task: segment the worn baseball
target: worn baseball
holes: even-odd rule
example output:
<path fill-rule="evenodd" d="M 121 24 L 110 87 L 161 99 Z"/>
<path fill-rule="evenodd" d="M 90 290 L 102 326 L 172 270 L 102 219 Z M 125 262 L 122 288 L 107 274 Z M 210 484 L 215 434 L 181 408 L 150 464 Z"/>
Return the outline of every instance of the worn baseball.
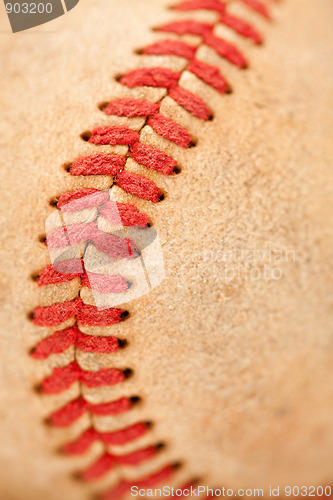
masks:
<path fill-rule="evenodd" d="M 24 9 L 52 9 L 56 2 L 10 2 L 1 3 L 1 229 L 1 393 L 0 500 L 117 500 L 156 497 L 332 497 L 333 485 L 333 437 L 332 234 L 333 10 L 331 0 L 121 0 L 66 1 L 67 12 L 37 25 L 32 11 L 26 25 L 16 23 Z"/>

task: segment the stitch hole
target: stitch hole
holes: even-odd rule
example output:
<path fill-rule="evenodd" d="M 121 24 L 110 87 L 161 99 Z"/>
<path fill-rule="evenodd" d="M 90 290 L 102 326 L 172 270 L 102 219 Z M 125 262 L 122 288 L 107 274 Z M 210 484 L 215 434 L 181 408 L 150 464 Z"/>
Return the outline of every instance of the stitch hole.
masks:
<path fill-rule="evenodd" d="M 57 202 L 58 204 L 59 198 L 57 197 L 53 197 L 55 198 L 51 198 L 49 202 L 49 205 L 52 207 L 57 207 Z"/>
<path fill-rule="evenodd" d="M 123 370 L 123 373 L 126 379 L 128 379 L 132 377 L 134 373 L 134 371 L 130 368 L 126 368 L 128 369 Z"/>
<path fill-rule="evenodd" d="M 134 50 L 134 53 L 140 55 L 142 55 L 144 53 L 144 49 L 143 48 L 139 48 L 139 49 Z"/>
<path fill-rule="evenodd" d="M 173 173 L 177 175 L 181 173 L 181 169 L 177 166 L 178 167 L 174 167 L 173 172 Z"/>
<path fill-rule="evenodd" d="M 195 140 L 191 140 L 191 142 L 189 144 L 188 148 L 192 148 L 197 146 L 197 141 Z"/>
<path fill-rule="evenodd" d="M 90 138 L 92 134 L 91 131 L 87 131 L 83 132 L 80 136 L 83 140 L 87 142 Z"/>
<path fill-rule="evenodd" d="M 80 472 L 76 471 L 75 471 L 70 474 L 72 478 L 73 479 L 77 481 L 83 480 L 82 479 L 82 477 Z"/>
<path fill-rule="evenodd" d="M 27 315 L 27 317 L 29 321 L 33 321 L 34 319 L 34 311 L 30 311 Z"/>
<path fill-rule="evenodd" d="M 67 163 L 63 164 L 63 169 L 67 172 L 69 173 L 72 165 L 74 163 L 70 162 L 65 162 Z"/>
<path fill-rule="evenodd" d="M 149 421 L 145 422 L 144 421 L 144 425 L 145 425 L 147 429 L 151 429 L 153 426 L 153 422 Z"/>
<path fill-rule="evenodd" d="M 28 350 L 28 352 L 29 356 L 33 356 L 34 353 L 36 349 L 36 347 L 32 347 L 32 348 Z"/>
<path fill-rule="evenodd" d="M 64 448 L 60 446 L 61 447 L 58 447 L 55 451 L 57 454 L 62 456 L 66 455 L 66 452 Z"/>
<path fill-rule="evenodd" d="M 47 417 L 43 419 L 43 423 L 48 426 L 51 426 L 51 419 L 48 417 Z"/>
<path fill-rule="evenodd" d="M 210 114 L 208 118 L 208 121 L 213 121 L 214 119 L 214 115 L 212 114 Z"/>
<path fill-rule="evenodd" d="M 31 274 L 30 277 L 32 281 L 37 282 L 40 275 L 39 272 L 35 272 Z"/>
<path fill-rule="evenodd" d="M 38 237 L 38 241 L 43 244 L 46 244 L 47 239 L 45 234 L 43 234 Z"/>
<path fill-rule="evenodd" d="M 162 192 L 160 196 L 159 195 L 159 200 L 158 201 L 160 202 L 164 200 L 165 198 L 165 196 Z"/>
<path fill-rule="evenodd" d="M 160 442 L 155 445 L 155 449 L 158 451 L 160 451 L 166 448 L 166 443 L 162 442 Z"/>
<path fill-rule="evenodd" d="M 98 104 L 98 108 L 102 111 L 104 111 L 104 110 L 107 106 L 110 103 L 106 101 L 103 101 L 105 102 L 100 102 L 102 103 Z"/>
<path fill-rule="evenodd" d="M 115 81 L 120 82 L 120 81 L 123 77 L 125 75 L 121 74 L 118 74 L 114 77 Z"/>
<path fill-rule="evenodd" d="M 124 320 L 130 316 L 130 315 L 129 311 L 125 310 L 121 312 L 120 319 L 123 320 Z"/>
<path fill-rule="evenodd" d="M 126 347 L 128 345 L 128 341 L 125 339 L 117 339 L 118 341 L 118 348 L 122 349 Z"/>
<path fill-rule="evenodd" d="M 177 470 L 183 466 L 183 463 L 180 461 L 176 461 L 178 462 L 174 462 L 171 466 L 174 470 Z"/>
<path fill-rule="evenodd" d="M 42 384 L 36 384 L 34 388 L 35 392 L 39 393 L 37 394 L 41 394 L 43 393 L 43 389 Z"/>
<path fill-rule="evenodd" d="M 134 397 L 129 398 L 130 401 L 132 405 L 133 405 L 137 404 L 141 402 L 141 397 L 137 396 L 132 396 Z"/>

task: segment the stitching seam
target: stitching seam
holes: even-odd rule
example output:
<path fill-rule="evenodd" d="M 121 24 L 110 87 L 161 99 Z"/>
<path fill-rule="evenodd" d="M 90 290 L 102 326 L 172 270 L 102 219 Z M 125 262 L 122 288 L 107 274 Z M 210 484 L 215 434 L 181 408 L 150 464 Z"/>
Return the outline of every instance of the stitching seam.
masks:
<path fill-rule="evenodd" d="M 188 62 L 180 73 L 161 67 L 135 69 L 117 78 L 120 84 L 132 88 L 143 86 L 166 88 L 166 94 L 157 102 L 131 98 L 116 99 L 101 106 L 101 110 L 108 115 L 146 118 L 139 132 L 120 126 L 98 127 L 81 135 L 82 139 L 96 145 L 128 145 L 128 155 L 97 154 L 79 158 L 66 167 L 72 176 L 93 175 L 111 175 L 114 179 L 114 183 L 124 191 L 153 203 L 162 201 L 165 194 L 150 180 L 126 170 L 127 160 L 131 158 L 148 169 L 156 170 L 165 175 L 172 175 L 180 172 L 177 162 L 163 151 L 140 142 L 140 135 L 145 126 L 149 125 L 157 134 L 183 148 L 194 147 L 195 143 L 186 129 L 160 112 L 161 103 L 168 96 L 195 117 L 206 121 L 213 118 L 210 108 L 199 96 L 179 86 L 179 80 L 184 71 L 188 71 L 222 94 L 230 92 L 230 87 L 218 68 L 196 59 L 196 52 L 203 44 L 211 47 L 220 56 L 241 70 L 247 67 L 246 59 L 236 46 L 213 34 L 214 29 L 220 22 L 257 45 L 262 42 L 261 36 L 250 24 L 227 12 L 228 3 L 218 0 L 189 0 L 176 5 L 173 10 L 186 11 L 205 9 L 218 13 L 218 20 L 212 24 L 191 20 L 170 22 L 155 30 L 180 36 L 188 34 L 199 35 L 202 40 L 196 47 L 181 40 L 167 39 L 150 45 L 138 52 L 147 55 L 173 55 L 185 58 Z M 132 375 L 132 369 L 104 369 L 94 372 L 82 370 L 77 361 L 77 349 L 86 352 L 111 353 L 126 347 L 126 340 L 113 337 L 88 335 L 80 331 L 80 325 L 99 326 L 110 326 L 126 319 L 130 313 L 118 308 L 112 308 L 100 311 L 95 307 L 83 303 L 79 293 L 74 300 L 45 307 L 36 307 L 30 317 L 37 326 L 50 327 L 59 326 L 72 318 L 76 319 L 74 325 L 56 331 L 37 345 L 30 354 L 36 359 L 45 359 L 52 354 L 58 354 L 74 345 L 74 360 L 63 368 L 55 368 L 50 376 L 44 379 L 38 389 L 45 394 L 58 394 L 67 389 L 75 382 L 79 382 L 80 396 L 54 412 L 48 417 L 48 424 L 59 427 L 69 427 L 86 412 L 90 418 L 90 427 L 74 442 L 65 444 L 62 451 L 69 455 L 84 454 L 97 439 L 104 445 L 103 455 L 87 469 L 77 475 L 86 482 L 98 479 L 115 467 L 136 466 L 143 461 L 153 459 L 164 446 L 160 443 L 123 455 L 110 454 L 107 450 L 108 446 L 126 444 L 145 435 L 151 427 L 151 422 L 139 422 L 122 430 L 106 433 L 99 432 L 94 426 L 93 416 L 117 415 L 129 410 L 141 400 L 137 395 L 101 404 L 91 404 L 83 398 L 82 386 L 93 387 L 110 386 L 121 383 Z M 52 203 L 60 210 L 83 210 L 92 206 L 98 207 L 98 214 L 112 221 L 112 215 L 115 205 L 119 212 L 124 226 L 145 227 L 150 225 L 148 217 L 136 210 L 135 205 L 111 202 L 107 193 L 94 189 L 82 189 L 74 192 L 65 193 Z M 107 234 L 100 233 L 96 220 L 86 224 L 72 224 L 63 231 L 53 230 L 47 237 L 46 243 L 49 248 L 58 248 L 64 246 L 68 237 L 72 243 L 87 241 L 93 242 L 97 248 L 109 248 L 116 245 L 116 254 L 130 259 L 135 251 L 128 240 L 126 250 Z M 79 280 L 81 288 L 90 286 L 90 273 L 85 270 L 82 259 L 71 259 L 64 264 L 64 269 L 55 270 L 51 264 L 34 276 L 40 287 Z M 171 479 L 179 463 L 167 465 L 157 472 L 134 483 L 124 480 L 103 495 L 103 500 L 115 500 L 128 493 L 133 484 L 141 488 L 147 488 Z M 121 276 L 113 276 L 96 284 L 100 293 L 122 293 L 131 285 Z M 257 0 L 234 0 L 241 2 L 267 19 L 271 18 L 265 4 Z"/>

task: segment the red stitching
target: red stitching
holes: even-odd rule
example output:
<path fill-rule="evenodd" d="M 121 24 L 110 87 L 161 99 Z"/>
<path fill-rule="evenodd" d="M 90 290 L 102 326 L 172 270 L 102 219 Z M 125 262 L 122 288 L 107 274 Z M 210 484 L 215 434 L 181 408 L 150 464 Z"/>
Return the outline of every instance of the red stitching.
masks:
<path fill-rule="evenodd" d="M 117 466 L 134 466 L 139 464 L 144 461 L 148 460 L 154 457 L 157 452 L 157 448 L 153 446 L 150 446 L 125 455 L 117 455 L 106 453 L 102 456 L 94 463 L 80 474 L 81 478 L 87 481 L 92 481 L 100 478 L 110 471 L 112 469 Z"/>
<path fill-rule="evenodd" d="M 33 318 L 34 323 L 38 326 L 57 326 L 76 316 L 78 322 L 83 325 L 98 326 L 109 326 L 119 322 L 122 318 L 122 310 L 115 308 L 98 311 L 96 307 L 88 305 L 83 303 L 80 297 L 74 299 L 74 300 L 62 303 L 57 303 L 50 306 L 44 307 L 39 306 L 35 308 Z"/>
<path fill-rule="evenodd" d="M 122 398 L 116 401 L 95 405 L 88 402 L 82 397 L 79 397 L 51 414 L 49 417 L 49 422 L 53 425 L 60 427 L 66 427 L 70 425 L 83 415 L 85 412 L 89 412 L 94 415 L 104 416 L 117 415 L 130 410 L 133 404 L 129 398 Z M 75 443 L 70 445 L 73 449 L 81 448 L 82 445 L 81 440 L 86 442 L 86 437 L 84 432 Z M 94 431 L 94 439 L 101 438 L 99 433 L 94 429 L 89 432 Z M 81 453 L 81 451 L 76 451 L 76 453 Z"/>
<path fill-rule="evenodd" d="M 77 440 L 64 446 L 63 451 L 69 455 L 76 455 L 85 453 L 95 441 L 99 441 L 108 446 L 118 446 L 127 444 L 145 435 L 149 429 L 149 425 L 145 423 L 138 423 L 124 429 L 108 433 L 102 433 L 97 431 L 93 428 L 90 428 L 83 432 Z M 99 415 L 116 415 L 122 412 L 111 411 L 102 413 L 98 413 L 97 406 L 103 406 L 101 405 L 95 405 L 95 411 L 93 405 L 88 405 L 84 409 L 89 409 L 94 414 Z M 60 415 L 60 420 L 57 415 L 54 425 L 61 426 L 67 426 L 77 419 L 71 421 L 62 415 Z M 118 410 L 122 407 L 118 404 Z M 77 418 L 83 414 L 81 413 Z"/>
<path fill-rule="evenodd" d="M 126 162 L 126 158 L 118 155 L 112 154 L 100 154 L 88 156 L 84 158 L 80 158 L 73 162 L 69 170 L 70 174 L 75 176 L 86 175 L 115 175 L 124 168 Z"/>
<path fill-rule="evenodd" d="M 160 103 L 152 103 L 148 101 L 144 100 L 135 99 L 129 98 L 122 98 L 110 102 L 103 110 L 107 115 L 114 115 L 119 116 L 134 117 L 145 116 L 154 114 L 158 112 L 160 107 Z"/>
<path fill-rule="evenodd" d="M 79 382 L 84 385 L 91 388 L 105 385 L 110 386 L 115 385 L 121 382 L 126 378 L 122 370 L 114 369 L 101 369 L 96 372 L 85 371 L 80 368 L 76 361 L 74 361 L 64 367 L 60 368 L 55 368 L 50 376 L 45 378 L 42 383 L 41 389 L 46 394 L 57 394 L 67 389 L 75 382 Z"/>
<path fill-rule="evenodd" d="M 100 145 L 130 145 L 138 142 L 140 137 L 138 133 L 126 127 L 98 127 L 92 130 L 92 134 L 88 141 L 93 144 Z"/>
<path fill-rule="evenodd" d="M 193 115 L 202 120 L 207 120 L 211 117 L 211 113 L 208 107 L 204 101 L 200 97 L 185 89 L 178 86 L 179 87 L 174 88 L 169 91 L 169 96 L 177 102 L 181 106 Z"/>
<path fill-rule="evenodd" d="M 142 68 L 140 69 L 132 70 L 120 79 L 120 83 L 130 88 L 133 88 L 139 86 L 146 86 L 167 88 L 172 88 L 176 86 L 181 75 L 181 74 L 166 68 Z"/>
<path fill-rule="evenodd" d="M 182 57 L 189 60 L 193 59 L 197 50 L 197 46 L 190 45 L 182 41 L 174 40 L 170 39 L 154 43 L 150 45 L 143 49 L 142 53 L 148 55 L 173 55 L 177 56 Z"/>
<path fill-rule="evenodd" d="M 171 175 L 175 170 L 177 163 L 174 159 L 165 153 L 151 146 L 140 143 L 137 143 L 130 147 L 130 151 L 132 158 L 140 164 L 144 165 L 146 168 L 156 170 L 163 174 L 167 175 Z"/>
<path fill-rule="evenodd" d="M 45 359 L 52 354 L 58 354 L 72 346 L 75 346 L 82 351 L 87 352 L 93 352 L 106 353 L 117 352 L 119 348 L 119 343 L 117 337 L 101 337 L 91 336 L 81 333 L 77 326 L 74 326 L 66 329 L 54 332 L 51 336 L 41 341 L 32 352 L 32 356 L 36 359 Z"/>
<path fill-rule="evenodd" d="M 36 307 L 33 314 L 33 322 L 39 326 L 58 326 L 71 319 L 76 325 L 59 330 L 40 342 L 32 352 L 34 359 L 44 359 L 53 354 L 58 354 L 74 346 L 74 361 L 61 368 L 55 368 L 50 376 L 45 378 L 40 387 L 45 393 L 54 394 L 66 390 L 75 382 L 91 387 L 117 384 L 123 381 L 130 372 L 115 368 L 101 369 L 96 372 L 82 370 L 76 360 L 76 349 L 87 352 L 116 352 L 123 344 L 118 338 L 88 335 L 80 331 L 79 326 L 107 326 L 117 323 L 126 317 L 126 313 L 120 309 L 114 308 L 99 311 L 96 307 L 84 304 L 79 296 L 74 300 L 45 307 Z M 82 134 L 82 138 L 95 145 L 124 145 L 129 148 L 126 156 L 101 153 L 78 158 L 65 166 L 71 176 L 94 175 L 108 175 L 114 177 L 114 184 L 131 194 L 155 203 L 163 199 L 163 195 L 157 185 L 149 179 L 126 170 L 127 157 L 148 168 L 168 176 L 179 171 L 176 160 L 161 150 L 140 142 L 140 133 L 125 126 L 105 126 Z M 230 63 L 241 69 L 247 66 L 246 58 L 235 45 L 214 34 L 216 23 L 222 23 L 242 36 L 261 44 L 261 35 L 252 25 L 227 12 L 227 4 L 220 0 L 189 0 L 175 6 L 175 10 L 189 11 L 199 9 L 211 10 L 218 13 L 218 20 L 215 24 L 189 20 L 170 22 L 156 29 L 161 32 L 169 32 L 180 35 L 192 34 L 201 36 L 202 41 Z M 133 204 L 126 204 L 110 201 L 108 193 L 94 189 L 82 189 L 62 194 L 55 204 L 64 214 L 97 207 L 98 215 L 116 225 L 121 221 L 124 226 L 146 227 L 149 223 L 148 216 L 139 212 Z M 135 69 L 118 78 L 119 83 L 130 88 L 145 86 L 164 88 L 169 97 L 198 119 L 207 120 L 212 116 L 208 105 L 198 96 L 179 86 L 181 74 L 168 68 L 154 67 Z M 105 114 L 130 118 L 140 117 L 162 137 L 183 148 L 193 145 L 192 138 L 185 128 L 160 113 L 161 102 L 156 103 L 141 99 L 127 97 L 113 100 L 99 107 Z M 64 228 L 58 228 L 48 233 L 46 242 L 49 248 L 64 248 L 80 242 L 92 241 L 97 249 L 115 258 L 120 256 L 131 258 L 136 256 L 134 245 L 111 234 L 101 232 L 95 221 L 83 224 L 72 224 Z M 47 265 L 36 278 L 39 287 L 79 280 L 79 286 L 93 287 L 101 293 L 122 293 L 131 285 L 121 276 L 101 276 L 85 271 L 83 261 L 77 258 L 57 263 L 56 269 Z M 138 53 L 177 56 L 187 59 L 187 70 L 223 95 L 229 90 L 229 84 L 216 66 L 209 65 L 195 58 L 199 45 L 191 45 L 181 40 L 168 39 L 151 44 Z M 49 424 L 60 427 L 70 426 L 84 414 L 104 416 L 117 415 L 130 410 L 138 398 L 124 398 L 101 404 L 91 404 L 81 396 L 49 415 Z M 149 428 L 148 424 L 140 422 L 115 432 L 101 433 L 92 426 L 83 432 L 76 441 L 63 445 L 63 451 L 69 455 L 82 454 L 97 440 L 106 445 L 123 445 L 143 436 Z M 89 481 L 102 476 L 115 465 L 135 465 L 142 460 L 153 458 L 157 450 L 156 445 L 124 455 L 114 455 L 105 451 L 101 457 L 87 469 L 79 474 L 81 478 Z M 169 465 L 153 474 L 134 483 L 138 487 L 147 488 L 169 480 L 174 474 L 176 467 Z M 115 488 L 111 488 L 104 496 L 104 500 L 117 500 L 129 491 L 134 482 L 121 481 Z M 260 0 L 238 0 L 267 19 L 270 15 L 267 8 Z"/>
<path fill-rule="evenodd" d="M 124 170 L 118 174 L 115 178 L 115 183 L 125 191 L 144 199 L 154 202 L 160 201 L 162 194 L 158 187 L 151 181 L 138 175 Z"/>

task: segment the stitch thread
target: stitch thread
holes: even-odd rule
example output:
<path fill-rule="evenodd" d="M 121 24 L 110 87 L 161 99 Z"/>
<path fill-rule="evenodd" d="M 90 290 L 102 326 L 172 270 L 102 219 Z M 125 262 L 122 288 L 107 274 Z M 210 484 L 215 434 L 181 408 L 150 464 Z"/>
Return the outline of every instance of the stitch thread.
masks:
<path fill-rule="evenodd" d="M 116 337 L 94 336 L 80 332 L 79 326 L 109 326 L 127 318 L 128 312 L 117 308 L 98 311 L 96 307 L 85 304 L 79 296 L 71 301 L 35 308 L 32 318 L 36 325 L 46 327 L 58 326 L 70 319 L 76 321 L 74 326 L 58 330 L 39 343 L 31 353 L 35 359 L 44 359 L 53 354 L 59 354 L 70 347 L 74 347 L 74 361 L 62 368 L 55 368 L 50 376 L 43 380 L 41 387 L 46 394 L 57 394 L 67 389 L 75 382 L 88 387 L 97 387 L 121 383 L 131 374 L 131 370 L 103 369 L 93 372 L 83 370 L 76 361 L 76 349 L 86 352 L 115 352 L 126 343 Z M 213 24 L 191 20 L 175 21 L 159 27 L 157 31 L 179 35 L 199 35 L 203 41 L 198 45 L 192 45 L 180 40 L 167 39 L 148 46 L 137 52 L 142 54 L 171 55 L 185 58 L 188 62 L 185 69 L 222 94 L 230 91 L 230 86 L 218 68 L 196 59 L 196 52 L 201 44 L 205 44 L 230 63 L 241 69 L 247 68 L 247 60 L 236 46 L 213 33 L 216 24 L 221 23 L 258 45 L 262 40 L 260 33 L 250 24 L 227 12 L 227 4 L 220 0 L 189 0 L 176 5 L 173 10 L 191 11 L 199 8 L 218 12 L 218 22 Z M 78 158 L 64 167 L 71 176 L 111 175 L 116 186 L 133 195 L 154 203 L 162 200 L 164 196 L 156 184 L 149 179 L 126 170 L 127 159 L 131 158 L 148 169 L 154 170 L 164 175 L 171 175 L 180 171 L 177 162 L 163 151 L 140 142 L 140 131 L 135 131 L 125 126 L 109 126 L 95 128 L 82 134 L 81 138 L 95 145 L 124 145 L 129 148 L 126 156 L 101 153 Z M 146 227 L 150 224 L 147 215 L 139 212 L 133 204 L 126 204 L 110 201 L 108 193 L 93 189 L 82 189 L 77 191 L 62 194 L 54 203 L 65 215 L 92 208 L 97 209 L 99 216 L 116 225 Z M 154 67 L 135 69 L 117 78 L 119 83 L 130 88 L 146 86 L 166 89 L 166 94 L 197 119 L 208 120 L 212 118 L 212 113 L 206 103 L 198 96 L 180 86 L 179 81 L 182 73 L 166 68 Z M 100 109 L 107 115 L 145 118 L 144 126 L 149 125 L 158 135 L 182 148 L 191 147 L 194 143 L 188 131 L 174 121 L 160 113 L 161 102 L 156 103 L 145 100 L 125 97 L 100 105 Z M 134 258 L 138 255 L 132 242 L 107 233 L 101 233 L 95 221 L 55 229 L 48 234 L 46 243 L 50 249 L 65 248 L 75 244 L 90 241 L 100 251 L 112 257 Z M 121 276 L 103 276 L 85 271 L 83 260 L 73 258 L 56 264 L 56 268 L 47 265 L 36 277 L 39 287 L 69 282 L 76 278 L 81 286 L 92 288 L 100 293 L 123 293 L 131 285 Z M 98 416 L 117 415 L 130 410 L 140 399 L 136 396 L 100 404 L 92 404 L 86 401 L 81 393 L 79 397 L 52 413 L 47 420 L 50 424 L 59 427 L 70 426 L 85 413 Z M 84 454 L 96 440 L 106 445 L 123 445 L 143 436 L 151 426 L 146 423 L 137 423 L 124 429 L 108 433 L 100 433 L 93 424 L 74 441 L 63 445 L 62 450 L 69 455 Z M 78 474 L 84 480 L 91 481 L 104 475 L 115 465 L 135 465 L 141 461 L 155 457 L 158 446 L 150 446 L 126 455 L 113 455 L 106 451 L 94 464 Z M 178 465 L 167 466 L 134 483 L 141 488 L 147 488 L 171 479 Z M 103 500 L 117 500 L 128 493 L 133 483 L 123 480 L 104 494 Z M 258 0 L 237 0 L 269 20 L 269 12 L 266 6 Z"/>
<path fill-rule="evenodd" d="M 83 432 L 77 441 L 70 443 L 64 446 L 63 451 L 69 455 L 76 455 L 85 453 L 95 441 L 100 441 L 107 446 L 119 446 L 127 444 L 144 436 L 147 432 L 150 426 L 146 423 L 138 423 L 124 429 L 108 433 L 102 433 L 93 428 L 92 427 Z M 101 415 L 115 415 L 121 412 L 115 413 L 104 413 Z M 90 409 L 94 410 L 92 404 Z M 56 426 L 58 421 L 57 419 L 55 424 Z M 63 426 L 67 426 L 67 422 L 66 424 Z"/>

